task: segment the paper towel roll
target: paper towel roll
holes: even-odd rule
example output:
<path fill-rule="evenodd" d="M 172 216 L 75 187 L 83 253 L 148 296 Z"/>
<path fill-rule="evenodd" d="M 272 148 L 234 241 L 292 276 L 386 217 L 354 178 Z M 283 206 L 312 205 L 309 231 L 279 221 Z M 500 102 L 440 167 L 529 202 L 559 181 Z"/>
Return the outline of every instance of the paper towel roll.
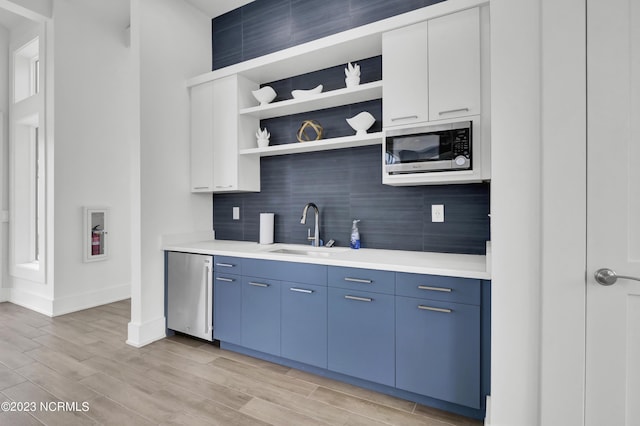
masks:
<path fill-rule="evenodd" d="M 273 244 L 274 240 L 274 213 L 260 213 L 260 233 L 259 244 Z"/>

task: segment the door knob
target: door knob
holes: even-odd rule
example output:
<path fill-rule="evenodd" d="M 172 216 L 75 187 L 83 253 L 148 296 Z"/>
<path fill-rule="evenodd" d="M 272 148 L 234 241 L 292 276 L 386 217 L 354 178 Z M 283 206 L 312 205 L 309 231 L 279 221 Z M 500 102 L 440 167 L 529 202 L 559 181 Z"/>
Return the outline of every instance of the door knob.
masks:
<path fill-rule="evenodd" d="M 594 274 L 595 280 L 600 284 L 604 286 L 609 286 L 615 284 L 618 278 L 632 280 L 636 281 L 640 281 L 640 278 L 636 277 L 617 275 L 616 272 L 608 268 L 602 268 L 597 270 Z"/>

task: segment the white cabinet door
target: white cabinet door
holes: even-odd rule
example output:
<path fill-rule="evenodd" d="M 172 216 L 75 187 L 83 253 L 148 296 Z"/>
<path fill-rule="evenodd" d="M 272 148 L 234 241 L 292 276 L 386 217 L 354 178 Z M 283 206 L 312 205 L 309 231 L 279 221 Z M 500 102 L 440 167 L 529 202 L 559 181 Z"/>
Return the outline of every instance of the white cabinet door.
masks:
<path fill-rule="evenodd" d="M 260 164 L 258 156 L 240 156 L 238 150 L 255 146 L 255 132 L 258 127 L 258 120 L 252 117 L 238 117 L 239 107 L 247 107 L 248 102 L 256 102 L 252 97 L 250 101 L 251 91 L 258 86 L 236 75 L 231 76 L 191 87 L 191 192 L 213 192 L 260 191 Z"/>
<path fill-rule="evenodd" d="M 474 8 L 428 21 L 429 105 L 429 121 L 439 120 L 480 114 L 480 23 L 479 8 Z"/>
<path fill-rule="evenodd" d="M 428 23 L 424 22 L 384 33 L 382 38 L 383 48 L 383 126 L 387 127 L 428 121 L 428 96 L 427 27 Z"/>
<path fill-rule="evenodd" d="M 191 192 L 211 192 L 213 189 L 213 83 L 205 83 L 191 88 L 190 96 L 191 116 L 190 126 L 191 126 L 190 146 L 191 164 L 190 168 L 191 174 Z"/>
<path fill-rule="evenodd" d="M 238 189 L 238 107 L 237 76 L 235 75 L 212 81 L 213 87 L 213 177 L 214 191 L 229 191 Z"/>

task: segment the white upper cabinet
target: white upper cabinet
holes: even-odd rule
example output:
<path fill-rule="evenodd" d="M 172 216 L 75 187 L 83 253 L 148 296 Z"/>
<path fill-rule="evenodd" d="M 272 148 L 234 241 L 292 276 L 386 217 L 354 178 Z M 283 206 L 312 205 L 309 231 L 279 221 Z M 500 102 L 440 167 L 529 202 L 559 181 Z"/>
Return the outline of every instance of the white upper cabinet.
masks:
<path fill-rule="evenodd" d="M 480 59 L 480 15 L 478 7 L 432 19 L 427 21 L 384 33 L 382 41 L 383 51 L 383 127 L 396 126 L 470 116 L 479 115 L 481 102 Z"/>
<path fill-rule="evenodd" d="M 480 92 L 481 88 L 480 75 L 480 19 L 479 8 L 473 8 L 428 21 L 428 50 L 429 121 L 476 115 L 480 115 Z"/>
<path fill-rule="evenodd" d="M 384 83 L 383 90 L 383 126 L 387 127 L 427 121 L 429 116 L 427 99 L 429 95 L 428 78 L 427 36 L 428 29 L 427 21 L 384 33 L 382 37 L 383 76 Z"/>
<path fill-rule="evenodd" d="M 255 84 L 238 75 L 233 75 L 191 87 L 191 180 L 192 192 L 234 192 L 238 191 L 253 192 L 260 190 L 260 168 L 259 157 L 239 156 L 239 149 L 255 146 L 255 133 L 258 128 L 258 119 L 253 117 L 242 117 L 238 115 L 239 108 L 247 107 L 251 101 L 246 94 L 257 88 Z"/>
<path fill-rule="evenodd" d="M 191 87 L 190 97 L 191 117 L 190 128 L 191 126 L 190 148 L 191 168 L 191 192 L 211 192 L 213 188 L 213 88 L 213 81 L 203 84 Z"/>

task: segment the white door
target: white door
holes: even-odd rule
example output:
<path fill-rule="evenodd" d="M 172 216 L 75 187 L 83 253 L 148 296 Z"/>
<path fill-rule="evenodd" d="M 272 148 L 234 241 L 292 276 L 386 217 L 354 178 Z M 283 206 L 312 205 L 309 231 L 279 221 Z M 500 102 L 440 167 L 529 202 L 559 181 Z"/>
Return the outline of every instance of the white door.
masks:
<path fill-rule="evenodd" d="M 640 0 L 587 0 L 587 69 L 588 141 L 587 264 L 586 397 L 585 418 L 587 426 L 615 425 L 640 426 L 640 280 L 640 175 Z M 608 268 L 620 276 L 616 283 L 608 286 L 597 284 L 593 274 L 601 268 Z M 614 280 L 604 272 L 601 281 Z"/>

